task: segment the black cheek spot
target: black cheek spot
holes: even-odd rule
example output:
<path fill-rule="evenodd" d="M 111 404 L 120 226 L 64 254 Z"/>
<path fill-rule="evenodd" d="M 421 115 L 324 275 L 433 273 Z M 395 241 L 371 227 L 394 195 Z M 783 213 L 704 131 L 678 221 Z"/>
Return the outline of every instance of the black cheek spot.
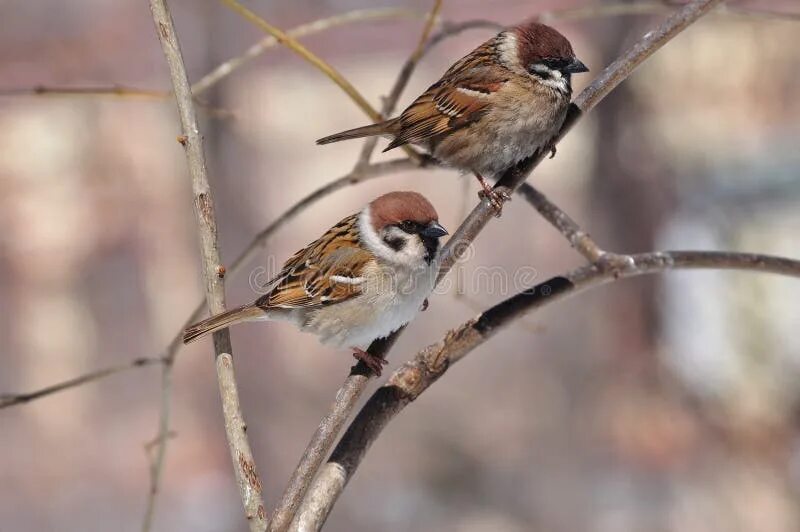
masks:
<path fill-rule="evenodd" d="M 392 249 L 396 252 L 400 252 L 404 248 L 406 244 L 406 240 L 401 237 L 385 237 L 384 242 Z"/>

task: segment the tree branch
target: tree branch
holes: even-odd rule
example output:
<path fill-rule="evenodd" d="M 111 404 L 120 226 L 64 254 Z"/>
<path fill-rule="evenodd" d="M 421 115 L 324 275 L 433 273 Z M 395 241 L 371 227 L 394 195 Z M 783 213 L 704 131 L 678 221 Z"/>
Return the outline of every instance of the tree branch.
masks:
<path fill-rule="evenodd" d="M 155 364 L 163 363 L 163 357 L 144 357 L 135 359 L 129 362 L 90 372 L 83 375 L 30 392 L 22 393 L 7 393 L 0 395 L 0 409 L 25 403 L 48 396 L 52 394 L 92 382 L 113 375 L 133 369 L 148 366 Z"/>
<path fill-rule="evenodd" d="M 564 275 L 552 278 L 520 293 L 487 310 L 477 317 L 448 332 L 443 340 L 418 352 L 414 358 L 395 371 L 386 384 L 375 392 L 352 422 L 313 485 L 301 508 L 296 525 L 298 530 L 319 530 L 335 502 L 361 462 L 368 449 L 389 422 L 405 407 L 435 382 L 455 363 L 484 343 L 504 328 L 533 310 L 546 306 L 586 290 L 625 278 L 680 269 L 726 269 L 778 274 L 800 278 L 800 261 L 772 256 L 742 253 L 691 251 L 665 251 L 625 256 L 631 266 L 623 271 L 613 271 L 594 265 L 583 266 Z"/>
<path fill-rule="evenodd" d="M 343 25 L 361 22 L 374 21 L 383 19 L 414 18 L 421 16 L 420 12 L 399 8 L 375 8 L 371 9 L 359 9 L 343 13 L 301 25 L 286 31 L 286 35 L 296 38 L 304 37 Z M 281 44 L 275 36 L 268 36 L 253 45 L 241 54 L 222 63 L 198 81 L 192 85 L 192 93 L 197 95 L 209 89 L 252 60 L 263 54 L 267 50 Z"/>
<path fill-rule="evenodd" d="M 206 286 L 206 299 L 209 310 L 214 314 L 224 312 L 224 282 L 218 273 L 221 263 L 217 242 L 217 228 L 212 197 L 207 175 L 204 151 L 194 108 L 192 95 L 173 21 L 165 0 L 150 0 L 150 6 L 157 32 L 170 72 L 183 134 L 181 142 L 185 149 L 194 197 L 194 208 L 201 245 L 203 275 Z M 266 524 L 266 516 L 261 491 L 261 485 L 245 430 L 246 426 L 241 411 L 235 377 L 229 332 L 226 328 L 213 334 L 217 373 L 224 414 L 226 433 L 236 478 L 245 511 L 251 530 L 262 531 Z"/>
<path fill-rule="evenodd" d="M 582 114 L 589 111 L 646 59 L 673 37 L 722 1 L 720 0 L 695 0 L 675 12 L 656 29 L 647 33 L 629 50 L 605 69 L 574 101 L 564 125 L 558 136 L 559 141 L 576 124 Z M 293 526 L 302 530 L 319 530 L 349 477 L 333 457 L 325 466 L 300 507 Z M 442 249 L 439 281 L 443 278 L 489 221 L 494 218 L 495 211 L 489 200 L 484 198 L 473 210 Z M 504 187 L 514 192 L 527 178 L 536 166 L 543 160 L 545 155 L 544 151 L 504 173 L 494 188 Z M 401 330 L 389 337 L 394 341 Z"/>

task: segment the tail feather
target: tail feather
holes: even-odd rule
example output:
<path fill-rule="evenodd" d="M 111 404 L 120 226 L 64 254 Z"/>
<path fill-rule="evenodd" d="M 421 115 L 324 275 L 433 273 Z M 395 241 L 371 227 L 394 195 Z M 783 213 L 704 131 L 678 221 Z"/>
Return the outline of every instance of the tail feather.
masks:
<path fill-rule="evenodd" d="M 183 343 L 187 344 L 205 335 L 239 322 L 249 321 L 264 317 L 264 311 L 260 308 L 254 305 L 246 305 L 211 317 L 192 325 L 184 330 L 183 335 Z"/>
<path fill-rule="evenodd" d="M 395 120 L 387 120 L 382 122 L 348 130 L 331 135 L 320 139 L 315 142 L 319 145 L 327 144 L 347 140 L 380 135 L 391 134 Z"/>

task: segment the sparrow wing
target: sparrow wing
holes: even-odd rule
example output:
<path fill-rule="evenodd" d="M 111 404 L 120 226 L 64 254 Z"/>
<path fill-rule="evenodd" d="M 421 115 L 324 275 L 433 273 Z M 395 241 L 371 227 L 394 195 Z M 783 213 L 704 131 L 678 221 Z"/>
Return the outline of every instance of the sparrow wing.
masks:
<path fill-rule="evenodd" d="M 374 256 L 359 244 L 356 214 L 341 221 L 320 238 L 296 253 L 285 263 L 282 269 L 267 285 L 273 285 L 272 290 L 257 300 L 256 305 L 263 308 L 308 308 L 340 302 L 360 294 L 364 279 L 363 274 L 365 268 L 374 260 Z"/>
<path fill-rule="evenodd" d="M 398 117 L 393 125 L 395 132 L 395 138 L 384 151 L 408 144 L 423 144 L 449 134 L 478 120 L 486 111 L 492 100 L 492 95 L 501 89 L 509 79 L 508 72 L 496 66 L 487 66 L 486 61 L 489 53 L 494 54 L 491 40 L 475 51 L 454 64 L 437 83 L 432 86 L 416 100 Z"/>

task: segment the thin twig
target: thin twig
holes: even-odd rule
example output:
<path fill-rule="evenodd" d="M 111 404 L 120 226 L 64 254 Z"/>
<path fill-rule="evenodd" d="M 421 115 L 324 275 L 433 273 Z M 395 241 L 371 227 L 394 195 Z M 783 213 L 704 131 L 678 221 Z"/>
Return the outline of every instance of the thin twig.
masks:
<path fill-rule="evenodd" d="M 696 0 L 678 10 L 656 29 L 647 33 L 632 48 L 603 71 L 576 99 L 558 138 L 562 138 L 580 118 L 581 114 L 589 111 L 646 59 L 673 37 L 723 0 Z M 343 467 L 332 458 L 322 471 L 301 505 L 293 525 L 300 530 L 318 530 L 324 522 L 338 495 L 344 487 Z M 494 218 L 494 209 L 487 197 L 478 204 L 442 249 L 439 281 L 445 276 L 489 221 Z M 504 173 L 496 185 L 514 192 L 544 158 L 544 151 L 531 159 Z M 397 333 L 389 338 L 396 339 Z"/>
<path fill-rule="evenodd" d="M 380 114 L 375 111 L 357 89 L 333 67 L 308 49 L 293 37 L 268 22 L 264 19 L 235 0 L 220 0 L 230 9 L 272 36 L 281 43 L 318 69 L 336 84 L 371 118 L 377 122 L 381 119 Z"/>
<path fill-rule="evenodd" d="M 355 472 L 369 448 L 385 427 L 404 407 L 414 400 L 448 370 L 450 366 L 483 344 L 505 327 L 532 311 L 589 289 L 624 278 L 681 269 L 726 269 L 778 274 L 800 278 L 800 261 L 758 254 L 693 251 L 665 251 L 626 256 L 631 266 L 622 272 L 614 272 L 592 265 L 583 266 L 564 275 L 549 279 L 502 302 L 447 333 L 443 340 L 422 350 L 393 374 L 385 385 L 375 391 L 348 428 L 309 492 L 298 517 L 298 530 L 319 530 L 339 495 Z"/>
<path fill-rule="evenodd" d="M 173 21 L 165 0 L 150 0 L 150 5 L 157 32 L 170 72 L 183 134 L 181 143 L 184 147 L 187 159 L 194 197 L 194 207 L 201 245 L 203 275 L 206 286 L 206 298 L 209 311 L 216 314 L 224 311 L 224 283 L 218 272 L 221 265 L 217 240 L 217 229 L 212 197 L 207 175 L 202 139 L 198 125 L 190 87 Z M 235 377 L 229 331 L 226 329 L 213 334 L 217 372 L 225 422 L 225 429 L 237 482 L 248 522 L 252 531 L 262 531 L 266 525 L 266 516 L 261 490 L 261 485 L 245 430 L 246 426 L 243 420 Z"/>
<path fill-rule="evenodd" d="M 170 435 L 169 427 L 171 412 L 172 375 L 173 366 L 172 361 L 166 361 L 162 366 L 158 433 L 151 445 L 145 447 L 146 451 L 155 446 L 155 456 L 151 459 L 150 470 L 150 483 L 142 526 L 142 532 L 149 532 L 152 527 L 164 465 L 167 447 L 166 442 Z"/>
<path fill-rule="evenodd" d="M 286 31 L 286 34 L 294 38 L 304 37 L 340 26 L 354 23 L 381 20 L 382 19 L 417 18 L 422 14 L 412 10 L 398 8 L 376 8 L 372 9 L 360 9 L 347 12 L 301 25 Z M 222 63 L 198 81 L 192 85 L 192 93 L 197 95 L 207 90 L 218 83 L 249 62 L 280 43 L 276 37 L 270 36 L 265 38 L 248 48 L 245 52 Z"/>
<path fill-rule="evenodd" d="M 435 23 L 441 10 L 442 0 L 435 0 L 434 5 L 428 15 L 419 40 L 415 49 L 401 69 L 389 94 L 383 101 L 380 117 L 384 118 L 392 114 L 399 99 L 419 61 L 428 50 L 428 43 Z M 355 168 L 368 165 L 378 140 L 377 135 L 366 139 L 356 163 Z"/>
<path fill-rule="evenodd" d="M 82 385 L 102 379 L 109 376 L 135 369 L 161 363 L 164 361 L 162 357 L 147 357 L 135 359 L 129 362 L 90 372 L 83 375 L 54 384 L 45 387 L 31 392 L 21 393 L 7 393 L 0 395 L 0 409 L 8 407 L 22 404 Z"/>
<path fill-rule="evenodd" d="M 278 40 L 282 44 L 297 54 L 320 71 L 342 89 L 359 108 L 375 122 L 383 120 L 381 114 L 375 110 L 353 85 L 332 66 L 323 60 L 292 37 L 267 21 L 235 0 L 219 0 L 232 10 Z M 410 146 L 401 147 L 411 158 L 418 160 L 422 157 Z"/>
<path fill-rule="evenodd" d="M 540 191 L 528 183 L 522 183 L 517 190 L 540 214 L 564 236 L 570 244 L 574 248 L 590 262 L 596 262 L 605 253 L 575 221 L 565 212 L 552 202 Z"/>
<path fill-rule="evenodd" d="M 20 96 L 24 95 L 45 96 L 104 96 L 152 100 L 163 100 L 169 97 L 170 93 L 166 91 L 139 88 L 119 85 L 96 87 L 63 87 L 38 85 L 33 87 L 19 88 L 6 88 L 0 89 L 0 96 Z"/>

